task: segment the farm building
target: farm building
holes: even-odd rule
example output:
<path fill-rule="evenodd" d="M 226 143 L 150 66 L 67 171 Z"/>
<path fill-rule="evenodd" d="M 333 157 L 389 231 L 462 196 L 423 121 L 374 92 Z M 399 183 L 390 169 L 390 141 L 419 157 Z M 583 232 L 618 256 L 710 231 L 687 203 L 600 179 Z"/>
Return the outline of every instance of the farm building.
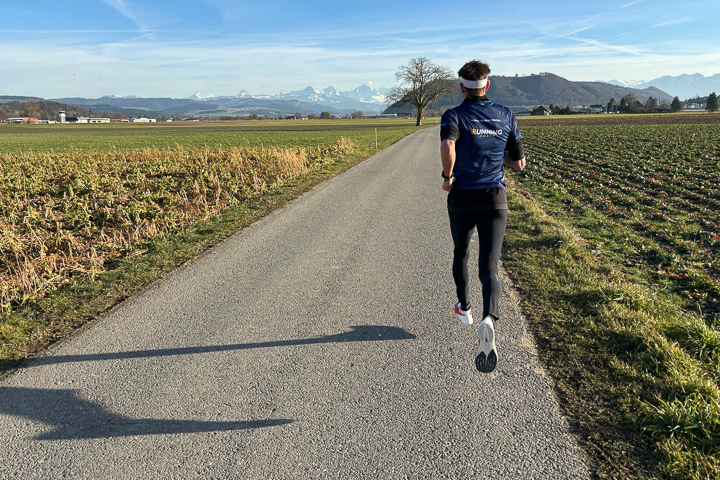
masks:
<path fill-rule="evenodd" d="M 548 107 L 544 105 L 540 105 L 531 112 L 532 115 L 549 115 L 552 113 Z"/>
<path fill-rule="evenodd" d="M 110 118 L 89 118 L 88 123 L 110 123 Z"/>
<path fill-rule="evenodd" d="M 143 117 L 141 118 L 136 118 L 130 119 L 130 122 L 135 123 L 156 123 L 156 119 L 152 118 L 147 118 Z"/>
<path fill-rule="evenodd" d="M 594 114 L 598 114 L 603 112 L 603 106 L 601 105 L 590 105 L 590 113 Z"/>

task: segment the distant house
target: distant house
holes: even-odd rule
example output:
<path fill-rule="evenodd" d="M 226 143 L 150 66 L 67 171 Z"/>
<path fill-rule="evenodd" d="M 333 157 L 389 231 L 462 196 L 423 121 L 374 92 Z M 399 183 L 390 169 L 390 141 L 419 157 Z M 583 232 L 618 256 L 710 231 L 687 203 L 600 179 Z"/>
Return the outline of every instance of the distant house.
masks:
<path fill-rule="evenodd" d="M 382 114 L 377 114 L 363 115 L 363 118 L 369 118 L 373 119 L 382 118 L 396 118 L 399 116 L 395 113 L 389 114 L 384 114 L 380 113 Z"/>
<path fill-rule="evenodd" d="M 110 118 L 89 118 L 88 121 L 88 123 L 110 123 Z"/>
<path fill-rule="evenodd" d="M 531 112 L 532 115 L 551 115 L 552 113 L 550 109 L 546 106 L 544 105 L 540 105 Z"/>
<path fill-rule="evenodd" d="M 603 106 L 598 104 L 599 105 L 590 105 L 590 113 L 593 114 L 598 114 L 603 113 Z"/>
<path fill-rule="evenodd" d="M 143 117 L 141 118 L 136 118 L 130 119 L 130 122 L 135 123 L 156 123 L 156 119 L 154 118 L 147 118 Z"/>

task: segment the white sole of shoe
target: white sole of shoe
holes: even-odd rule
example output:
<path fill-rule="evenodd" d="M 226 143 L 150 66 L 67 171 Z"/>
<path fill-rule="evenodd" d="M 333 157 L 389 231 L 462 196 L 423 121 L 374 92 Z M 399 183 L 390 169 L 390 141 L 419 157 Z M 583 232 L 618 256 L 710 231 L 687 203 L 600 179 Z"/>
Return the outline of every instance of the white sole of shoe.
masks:
<path fill-rule="evenodd" d="M 476 354 L 475 363 L 477 370 L 484 373 L 490 373 L 495 369 L 497 362 L 497 352 L 495 344 L 495 335 L 494 328 L 491 322 L 484 321 L 479 325 L 478 332 L 479 337 L 478 342 L 478 349 Z"/>

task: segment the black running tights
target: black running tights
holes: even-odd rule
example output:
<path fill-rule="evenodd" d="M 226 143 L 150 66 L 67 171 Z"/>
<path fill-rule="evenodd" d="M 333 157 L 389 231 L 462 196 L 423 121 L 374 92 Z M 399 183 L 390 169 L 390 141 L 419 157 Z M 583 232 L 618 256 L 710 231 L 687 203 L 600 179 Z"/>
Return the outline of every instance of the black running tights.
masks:
<path fill-rule="evenodd" d="M 454 246 L 453 276 L 456 284 L 458 298 L 463 308 L 469 307 L 469 277 L 467 264 L 471 237 L 474 229 L 477 228 L 479 241 L 479 277 L 482 284 L 483 312 L 483 318 L 489 314 L 499 319 L 499 304 L 502 288 L 498 273 L 498 266 L 507 220 L 507 210 L 461 210 L 449 208 L 450 223 Z"/>

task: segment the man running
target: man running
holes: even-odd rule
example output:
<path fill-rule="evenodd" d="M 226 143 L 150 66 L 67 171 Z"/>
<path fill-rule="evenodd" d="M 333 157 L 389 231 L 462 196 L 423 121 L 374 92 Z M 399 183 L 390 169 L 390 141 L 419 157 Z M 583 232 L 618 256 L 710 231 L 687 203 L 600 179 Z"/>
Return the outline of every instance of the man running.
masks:
<path fill-rule="evenodd" d="M 487 373 L 493 371 L 497 363 L 494 324 L 499 317 L 499 302 L 501 294 L 501 284 L 498 275 L 498 265 L 507 219 L 506 183 L 503 174 L 503 164 L 518 171 L 525 167 L 524 147 L 514 114 L 506 107 L 491 102 L 486 95 L 489 84 L 490 68 L 486 63 L 474 60 L 465 64 L 458 72 L 461 91 L 464 99 L 461 105 L 445 112 L 441 124 L 441 154 L 444 180 L 442 188 L 449 193 L 447 202 L 454 248 L 453 275 L 457 290 L 454 312 L 463 324 L 469 325 L 473 323 L 468 284 L 468 250 L 473 230 L 477 228 L 479 240 L 479 276 L 482 284 L 483 318 L 478 328 L 479 339 L 475 362 L 477 370 Z"/>

